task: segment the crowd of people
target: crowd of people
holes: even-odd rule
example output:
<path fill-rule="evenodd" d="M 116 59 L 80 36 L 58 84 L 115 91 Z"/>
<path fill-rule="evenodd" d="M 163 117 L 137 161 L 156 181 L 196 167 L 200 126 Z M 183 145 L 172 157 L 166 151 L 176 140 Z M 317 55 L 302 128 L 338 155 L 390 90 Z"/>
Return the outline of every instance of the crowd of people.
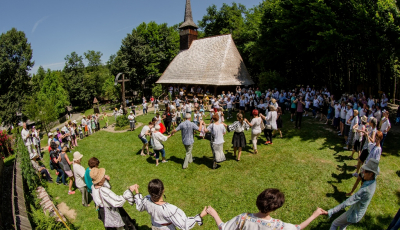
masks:
<path fill-rule="evenodd" d="M 232 144 L 237 162 L 241 160 L 242 151 L 247 145 L 245 132 L 251 129 L 251 142 L 254 155 L 258 153 L 257 147 L 259 137 L 263 133 L 266 139 L 265 145 L 272 145 L 274 132 L 280 137 L 284 137 L 281 130 L 283 126 L 282 117 L 285 113 L 289 113 L 295 129 L 301 129 L 303 117 L 308 116 L 332 126 L 343 139 L 344 150 L 353 151 L 349 157 L 358 157 L 353 175 L 356 179 L 352 191 L 346 194 L 349 198 L 337 207 L 326 211 L 319 208 L 305 221 L 299 225 L 291 225 L 272 218 L 269 214 L 284 205 L 284 194 L 276 189 L 267 189 L 260 194 L 257 199 L 258 214 L 243 213 L 224 223 L 212 207 L 206 207 L 196 217 L 187 217 L 183 211 L 163 200 L 164 187 L 160 180 L 152 180 L 148 185 L 149 196 L 144 197 L 140 194 L 138 185 L 132 185 L 121 197 L 111 191 L 110 177 L 105 175 L 105 169 L 98 168 L 100 162 L 95 158 L 90 159 L 86 171 L 81 164 L 82 154 L 75 151 L 73 161 L 69 160 L 67 152 L 77 146 L 76 137 L 78 133 L 84 136 L 89 135 L 98 129 L 98 116 L 84 117 L 78 128 L 75 121 L 67 124 L 56 134 L 49 133 L 49 149 L 52 169 L 56 171 L 58 183 L 66 184 L 66 177 L 69 177 L 69 194 L 73 194 L 72 185 L 75 177 L 75 183 L 82 195 L 82 204 L 88 207 L 88 193 L 92 195 L 96 206 L 100 207 L 99 216 L 105 227 L 114 227 L 133 226 L 134 222 L 121 207 L 127 200 L 132 206 L 135 202 L 138 211 L 146 211 L 151 215 L 153 229 L 191 229 L 197 223 L 202 225 L 202 218 L 208 214 L 214 218 L 219 229 L 272 229 L 276 228 L 289 229 L 303 229 L 313 220 L 320 215 L 331 216 L 347 206 L 352 207 L 332 222 L 331 229 L 345 229 L 348 225 L 359 222 L 364 215 L 376 189 L 376 178 L 379 174 L 379 162 L 384 142 L 391 127 L 387 106 L 388 100 L 384 92 L 376 99 L 363 93 L 343 94 L 339 97 L 334 96 L 325 88 L 318 90 L 307 86 L 286 91 L 274 89 L 262 92 L 258 89 L 236 87 L 236 92 L 223 92 L 219 95 L 213 96 L 206 94 L 201 100 L 195 95 L 190 99 L 181 92 L 172 100 L 171 92 L 163 100 L 165 111 L 161 114 L 158 109 L 159 99 L 152 97 L 150 105 L 143 97 L 143 113 L 145 114 L 149 105 L 155 108 L 155 116 L 142 128 L 138 137 L 142 143 L 141 155 L 150 155 L 155 157 L 157 166 L 161 163 L 167 163 L 166 151 L 163 143 L 180 131 L 186 154 L 182 168 L 186 169 L 194 160 L 192 153 L 196 132 L 201 137 L 210 141 L 210 147 L 213 154 L 213 169 L 217 168 L 218 164 L 226 160 L 223 148 L 225 132 L 233 132 Z M 47 169 L 37 163 L 38 156 L 33 140 L 34 132 L 27 131 L 25 126 L 21 134 L 32 158 L 32 166 L 52 181 Z M 130 129 L 135 131 L 135 109 L 132 109 L 128 118 L 131 124 Z M 231 119 L 236 115 L 236 120 L 230 125 L 225 124 L 226 119 Z M 119 116 L 121 111 L 116 110 L 113 116 Z M 362 187 L 355 192 L 361 181 Z M 150 144 L 154 152 L 150 153 Z M 246 119 L 249 114 L 253 119 Z"/>

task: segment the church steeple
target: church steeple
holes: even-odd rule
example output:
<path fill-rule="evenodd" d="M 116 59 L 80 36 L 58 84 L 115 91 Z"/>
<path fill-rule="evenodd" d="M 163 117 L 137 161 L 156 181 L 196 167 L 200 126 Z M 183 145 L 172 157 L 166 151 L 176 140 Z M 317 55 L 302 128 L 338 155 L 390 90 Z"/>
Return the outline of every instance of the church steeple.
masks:
<path fill-rule="evenodd" d="M 184 22 L 179 28 L 179 29 L 183 29 L 187 27 L 191 27 L 195 29 L 198 29 L 198 26 L 194 23 L 192 13 L 191 4 L 190 0 L 186 0 L 185 15 Z"/>
<path fill-rule="evenodd" d="M 189 49 L 191 45 L 194 40 L 197 40 L 198 32 L 197 33 L 198 26 L 194 23 L 192 13 L 190 0 L 186 0 L 185 15 L 185 19 L 184 21 L 179 28 L 180 30 L 180 50 L 184 50 Z"/>

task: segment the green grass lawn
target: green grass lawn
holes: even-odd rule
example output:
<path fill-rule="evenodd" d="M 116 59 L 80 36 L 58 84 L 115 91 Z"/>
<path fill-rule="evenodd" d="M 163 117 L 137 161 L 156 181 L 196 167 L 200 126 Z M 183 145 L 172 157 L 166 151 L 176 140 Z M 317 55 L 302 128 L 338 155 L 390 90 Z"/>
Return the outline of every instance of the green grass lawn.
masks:
<path fill-rule="evenodd" d="M 351 174 L 354 170 L 353 166 L 357 160 L 351 160 L 347 157 L 351 152 L 343 152 L 343 141 L 325 125 L 307 118 L 303 119 L 303 128 L 295 131 L 287 113 L 283 124 L 284 139 L 274 138 L 274 145 L 264 146 L 265 136 L 259 139 L 259 155 L 250 154 L 251 144 L 244 151 L 240 162 L 235 161 L 231 145 L 232 133 L 226 133 L 224 148 L 227 159 L 218 169 L 212 170 L 212 154 L 209 141 L 196 138 L 193 153 L 196 160 L 186 170 L 182 170 L 182 165 L 185 155 L 179 132 L 165 143 L 166 154 L 169 161 L 156 167 L 154 158 L 140 156 L 141 143 L 137 136 L 142 128 L 133 132 L 117 133 L 99 132 L 78 142 L 79 146 L 68 155 L 71 160 L 74 151 L 78 151 L 84 155 L 83 166 L 87 167 L 87 160 L 93 156 L 99 158 L 101 167 L 106 168 L 106 174 L 110 175 L 114 192 L 121 195 L 128 186 L 136 183 L 140 185 L 140 191 L 147 196 L 147 184 L 151 179 L 158 178 L 164 181 L 166 201 L 179 207 L 189 216 L 197 215 L 205 205 L 212 205 L 218 212 L 224 222 L 243 212 L 258 212 L 255 204 L 257 195 L 266 188 L 278 188 L 285 193 L 286 199 L 285 205 L 271 216 L 293 224 L 299 224 L 310 216 L 318 206 L 327 210 L 346 200 L 345 193 L 350 191 L 355 181 Z M 399 170 L 399 150 L 396 144 L 400 140 L 393 132 L 388 135 L 380 165 L 381 173 L 377 180 L 377 189 L 366 214 L 361 222 L 347 229 L 383 229 L 387 227 L 399 208 L 400 181 L 397 170 Z M 91 200 L 91 207 L 86 208 L 81 205 L 81 195 L 78 189 L 75 195 L 67 195 L 68 187 L 49 183 L 48 191 L 56 203 L 66 202 L 70 209 L 76 210 L 76 219 L 71 221 L 78 229 L 103 229 L 102 222 L 98 220 L 94 204 Z M 126 203 L 124 207 L 132 218 L 136 219 L 141 229 L 151 229 L 150 216 L 145 212 L 139 213 L 135 207 Z M 336 214 L 331 221 L 324 215 L 315 220 L 307 229 L 328 229 Z M 203 229 L 217 229 L 212 217 L 205 216 Z M 147 123 L 154 114 L 137 117 L 138 122 Z M 251 131 L 247 131 L 246 137 L 249 144 Z M 55 175 L 53 170 L 51 174 L 55 180 Z M 48 160 L 43 162 L 48 166 Z M 48 152 L 44 158 L 48 159 Z"/>

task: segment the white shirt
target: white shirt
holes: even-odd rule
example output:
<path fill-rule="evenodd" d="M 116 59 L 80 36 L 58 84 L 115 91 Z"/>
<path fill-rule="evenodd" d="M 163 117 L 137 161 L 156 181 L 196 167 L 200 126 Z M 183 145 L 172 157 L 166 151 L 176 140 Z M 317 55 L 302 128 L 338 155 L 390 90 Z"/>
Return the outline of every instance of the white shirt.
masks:
<path fill-rule="evenodd" d="M 349 118 L 353 116 L 353 111 L 351 108 L 347 110 L 346 116 L 345 121 L 346 119 L 346 125 L 350 125 L 351 124 L 351 120 L 350 122 L 347 120 L 351 119 Z"/>
<path fill-rule="evenodd" d="M 262 120 L 259 116 L 258 118 L 253 118 L 251 122 L 252 132 L 252 134 L 257 134 L 261 133 L 261 124 Z"/>
<path fill-rule="evenodd" d="M 226 132 L 226 130 L 223 124 L 215 125 L 216 124 L 211 124 L 207 127 L 207 131 L 208 129 L 213 136 L 214 134 L 214 144 L 221 144 L 225 142 L 224 139 L 224 135 Z"/>
<path fill-rule="evenodd" d="M 387 131 L 386 131 L 390 126 L 391 128 L 391 125 L 389 119 L 388 120 L 385 116 L 382 120 L 381 128 L 380 130 L 383 134 L 387 134 Z"/>
<path fill-rule="evenodd" d="M 319 107 L 319 100 L 318 99 L 314 99 L 313 102 L 313 106 L 315 107 Z"/>
<path fill-rule="evenodd" d="M 276 124 L 277 116 L 277 112 L 275 111 L 272 111 L 268 112 L 268 113 L 266 117 L 266 121 L 268 125 L 271 125 L 273 130 L 277 130 L 277 122 Z"/>
<path fill-rule="evenodd" d="M 152 226 L 162 230 L 176 230 L 175 226 L 180 229 L 188 230 L 193 228 L 197 222 L 201 226 L 203 224 L 199 215 L 192 217 L 187 217 L 185 213 L 180 209 L 173 205 L 168 203 L 165 203 L 162 205 L 155 204 L 151 199 L 150 195 L 143 198 L 142 194 L 136 194 L 134 198 L 135 198 L 136 207 L 138 211 L 142 212 L 143 211 L 147 211 L 151 217 Z M 165 227 L 164 225 L 171 223 Z"/>
<path fill-rule="evenodd" d="M 341 106 L 340 117 L 341 119 L 345 119 L 346 117 L 346 107 L 345 106 Z"/>
<path fill-rule="evenodd" d="M 77 188 L 81 188 L 86 186 L 85 181 L 84 183 L 85 168 L 79 164 L 74 163 L 73 166 L 73 171 L 75 178 L 75 183 Z"/>
<path fill-rule="evenodd" d="M 111 186 L 107 180 L 106 180 L 104 184 L 101 188 L 96 189 L 94 184 L 93 186 L 92 184 L 92 194 L 93 200 L 96 204 L 97 206 L 104 207 L 123 207 L 124 204 L 127 200 L 132 206 L 134 202 L 134 198 L 132 193 L 130 190 L 126 190 L 122 196 L 117 195 L 113 192 L 111 190 Z M 101 191 L 101 196 L 100 193 L 100 189 Z"/>
<path fill-rule="evenodd" d="M 381 110 L 376 111 L 374 114 L 375 119 L 376 117 L 378 124 L 380 122 L 382 117 L 382 113 Z"/>
<path fill-rule="evenodd" d="M 168 138 L 169 137 L 165 136 L 161 133 L 156 131 L 152 133 L 152 137 L 151 137 L 153 141 L 153 149 L 156 150 L 160 150 L 164 148 L 164 145 L 163 147 L 162 142 L 165 142 Z"/>
<path fill-rule="evenodd" d="M 149 130 L 150 132 L 150 129 L 148 125 L 147 125 L 143 127 L 141 131 L 140 136 L 143 138 L 145 138 L 144 134 L 145 135 Z"/>
<path fill-rule="evenodd" d="M 29 130 L 25 129 L 22 129 L 21 134 L 22 138 L 24 142 L 25 146 L 28 146 L 32 144 L 32 141 L 30 137 L 29 136 Z"/>
<path fill-rule="evenodd" d="M 135 116 L 133 114 L 128 116 L 128 121 L 129 119 L 131 123 L 134 122 Z"/>
<path fill-rule="evenodd" d="M 387 106 L 388 98 L 385 98 L 381 100 L 381 107 L 386 107 Z"/>
<path fill-rule="evenodd" d="M 202 114 L 200 113 L 195 113 L 194 116 L 194 121 L 200 122 L 202 119 Z"/>
<path fill-rule="evenodd" d="M 367 105 L 368 103 L 369 108 L 373 108 L 372 107 L 374 104 L 374 99 L 368 99 Z"/>
<path fill-rule="evenodd" d="M 342 107 L 338 104 L 337 104 L 334 106 L 335 110 L 335 118 L 339 118 L 340 112 L 340 108 Z"/>
<path fill-rule="evenodd" d="M 232 108 L 232 101 L 227 101 L 226 104 L 227 104 L 227 108 L 230 109 Z"/>

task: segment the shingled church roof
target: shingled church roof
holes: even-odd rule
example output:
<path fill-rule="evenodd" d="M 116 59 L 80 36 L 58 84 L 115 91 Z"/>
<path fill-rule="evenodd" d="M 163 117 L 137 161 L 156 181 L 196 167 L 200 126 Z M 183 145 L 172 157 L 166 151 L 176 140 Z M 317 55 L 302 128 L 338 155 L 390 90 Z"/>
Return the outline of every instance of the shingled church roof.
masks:
<path fill-rule="evenodd" d="M 188 84 L 211 85 L 223 86 L 224 85 L 250 85 L 254 84 L 248 72 L 239 52 L 236 47 L 231 35 L 229 34 L 195 40 L 189 49 L 180 52 L 174 59 L 157 82 L 160 84 Z"/>
<path fill-rule="evenodd" d="M 184 21 L 179 28 L 179 29 L 183 29 L 187 27 L 193 27 L 197 29 L 198 27 L 193 20 L 191 6 L 190 0 L 186 0 L 185 15 Z"/>

